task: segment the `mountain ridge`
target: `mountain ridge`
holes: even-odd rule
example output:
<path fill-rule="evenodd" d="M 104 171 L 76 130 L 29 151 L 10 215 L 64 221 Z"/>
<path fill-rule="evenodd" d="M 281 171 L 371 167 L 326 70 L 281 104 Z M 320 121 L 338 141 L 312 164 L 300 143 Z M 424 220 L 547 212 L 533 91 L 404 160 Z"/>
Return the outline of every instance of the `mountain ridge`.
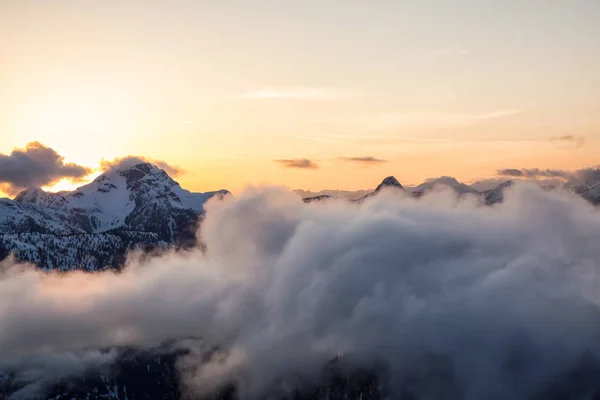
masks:
<path fill-rule="evenodd" d="M 479 196 L 485 204 L 490 205 L 502 202 L 504 197 L 504 190 L 518 182 L 518 180 L 511 179 L 505 180 L 499 180 L 488 189 L 480 190 L 475 189 L 472 185 L 468 185 L 461 182 L 450 176 L 444 176 L 430 179 L 414 187 L 405 187 L 393 176 L 388 176 L 378 185 L 376 189 L 356 199 L 348 199 L 352 202 L 359 203 L 377 194 L 384 188 L 395 188 L 418 198 L 440 187 L 446 187 L 452 189 L 458 196 L 469 195 Z M 597 169 L 587 174 L 584 180 L 572 180 L 559 184 L 554 180 L 544 180 L 534 182 L 544 189 L 553 189 L 559 187 L 570 191 L 579 195 L 586 200 L 595 205 L 600 204 L 600 169 Z M 339 197 L 332 194 L 322 194 L 303 198 L 305 203 L 309 203 L 317 201 L 324 201 L 332 199 L 345 199 L 346 197 Z M 481 182 L 476 182 L 476 185 L 481 186 Z M 319 193 L 332 192 L 334 191 L 322 191 Z"/>
<path fill-rule="evenodd" d="M 129 167 L 109 170 L 100 175 L 91 182 L 74 190 L 54 193 L 46 192 L 39 188 L 26 189 L 17 195 L 14 200 L 0 198 L 0 255 L 15 254 L 20 261 L 33 262 L 42 267 L 73 268 L 84 265 L 93 270 L 107 266 L 117 267 L 114 261 L 124 259 L 125 252 L 139 245 L 146 247 L 152 245 L 157 248 L 171 246 L 187 248 L 196 245 L 195 233 L 204 213 L 204 204 L 211 198 L 223 199 L 231 193 L 226 190 L 202 193 L 195 193 L 185 190 L 162 169 L 149 163 L 141 163 Z M 54 249 L 41 249 L 37 252 L 32 252 L 36 242 L 55 243 L 57 238 L 73 237 L 79 235 L 97 235 L 96 239 L 103 243 L 99 247 L 119 252 L 117 257 L 111 254 L 97 254 L 95 264 L 76 257 L 67 257 L 61 262 L 50 262 L 50 255 Z M 76 244 L 60 240 L 62 246 L 76 246 Z"/>

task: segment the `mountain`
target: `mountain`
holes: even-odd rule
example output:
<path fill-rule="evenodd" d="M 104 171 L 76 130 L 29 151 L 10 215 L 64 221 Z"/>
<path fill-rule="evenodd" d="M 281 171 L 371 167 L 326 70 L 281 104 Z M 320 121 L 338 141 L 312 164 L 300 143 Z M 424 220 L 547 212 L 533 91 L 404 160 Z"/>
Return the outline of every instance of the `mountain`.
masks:
<path fill-rule="evenodd" d="M 303 201 L 306 203 L 318 202 L 334 198 L 333 196 L 329 195 L 320 195 L 316 196 L 303 198 Z"/>
<path fill-rule="evenodd" d="M 397 189 L 407 193 L 412 193 L 415 197 L 419 197 L 431 191 L 436 187 L 443 186 L 447 186 L 453 189 L 457 194 L 461 195 L 469 193 L 474 194 L 478 194 L 478 191 L 458 181 L 452 177 L 445 176 L 427 181 L 413 188 L 406 189 L 394 176 L 388 176 L 378 185 L 374 191 L 369 192 L 358 198 L 352 201 L 359 203 L 377 194 L 382 190 L 386 188 Z M 325 200 L 336 197 L 336 196 L 324 193 L 333 191 L 322 191 L 323 194 L 314 196 L 306 197 L 303 199 L 306 203 Z"/>
<path fill-rule="evenodd" d="M 143 163 L 126 168 L 109 170 L 97 177 L 94 181 L 71 192 L 48 193 L 38 188 L 27 189 L 16 196 L 14 200 L 0 199 L 0 259 L 12 253 L 21 261 L 35 262 L 39 267 L 64 269 L 73 268 L 97 269 L 107 266 L 117 267 L 129 249 L 140 247 L 147 249 L 165 247 L 171 245 L 187 247 L 195 244 L 195 234 L 198 222 L 204 214 L 203 204 L 213 197 L 221 199 L 230 194 L 226 190 L 204 193 L 193 193 L 184 189 L 163 170 L 149 163 Z M 88 243 L 90 252 L 86 254 L 86 248 L 76 251 L 83 243 Z M 58 259 L 55 254 L 69 253 Z"/>
<path fill-rule="evenodd" d="M 154 348 L 147 351 L 126 348 L 116 350 L 120 352 L 113 364 L 104 369 L 91 369 L 82 377 L 71 377 L 45 382 L 39 386 L 36 395 L 31 395 L 32 385 L 35 389 L 37 382 L 17 379 L 17 371 L 0 371 L 0 398 L 13 400 L 81 400 L 140 400 L 144 399 L 177 400 L 236 400 L 240 399 L 233 384 L 228 384 L 202 396 L 192 395 L 182 383 L 183 379 L 177 360 L 190 352 L 183 349 Z M 280 387 L 274 387 L 268 399 L 276 400 L 344 400 L 349 399 L 382 400 L 381 381 L 374 371 L 344 365 L 344 360 L 338 357 L 325 364 L 313 384 L 298 384 L 285 390 Z M 210 360 L 210 352 L 206 352 L 207 360 Z"/>
<path fill-rule="evenodd" d="M 574 191 L 593 204 L 600 204 L 600 169 L 593 169 L 586 172 L 581 179 L 575 179 L 570 181 L 565 184 L 565 187 Z"/>
<path fill-rule="evenodd" d="M 399 191 L 406 192 L 406 190 L 394 176 L 389 176 L 384 178 L 382 182 L 378 185 L 374 191 L 369 193 L 358 199 L 353 201 L 357 203 L 360 203 L 371 197 L 375 196 L 385 189 L 397 190 Z"/>
<path fill-rule="evenodd" d="M 457 194 L 462 195 L 470 193 L 475 194 L 479 193 L 478 191 L 458 181 L 454 178 L 449 176 L 444 176 L 437 178 L 428 180 L 412 189 L 413 193 L 415 193 L 418 197 L 438 187 L 442 187 L 444 186 L 449 187 L 454 190 Z"/>
<path fill-rule="evenodd" d="M 581 193 L 581 196 L 590 202 L 596 205 L 600 203 L 600 184 L 597 184 L 585 190 L 585 191 Z"/>
<path fill-rule="evenodd" d="M 337 199 L 348 200 L 352 202 L 360 203 L 368 198 L 377 194 L 384 188 L 391 188 L 405 190 L 398 180 L 393 176 L 388 176 L 372 191 L 361 190 L 361 191 L 350 192 L 330 190 L 326 190 L 316 193 L 298 190 L 293 191 L 299 195 L 308 194 L 311 196 L 303 197 L 303 202 L 308 203 L 319 202 L 331 199 Z"/>
<path fill-rule="evenodd" d="M 511 177 L 510 180 L 516 183 L 533 183 L 538 184 L 543 187 L 560 187 L 565 184 L 564 180 L 558 179 L 546 178 L 542 179 L 524 178 L 517 178 Z M 505 182 L 507 178 L 491 178 L 487 179 L 481 180 L 468 185 L 471 188 L 481 193 L 491 190 L 495 188 L 499 185 Z"/>
<path fill-rule="evenodd" d="M 373 191 L 373 189 L 365 190 L 345 191 L 347 190 L 323 190 L 316 192 L 298 189 L 292 191 L 297 194 L 303 198 L 310 198 L 315 197 L 326 196 L 338 198 L 342 199 L 353 200 L 357 199 Z"/>
<path fill-rule="evenodd" d="M 507 188 L 512 186 L 515 182 L 511 180 L 502 183 L 497 186 L 493 189 L 482 192 L 482 195 L 486 204 L 491 205 L 502 202 L 504 198 L 504 190 Z"/>
<path fill-rule="evenodd" d="M 224 196 L 230 192 L 224 191 L 205 193 L 192 193 L 183 189 L 163 170 L 146 162 L 128 168 L 109 171 L 97 177 L 94 181 L 71 192 L 48 193 L 38 188 L 27 189 L 16 196 L 15 202 L 38 205 L 43 210 L 52 210 L 70 216 L 76 214 L 80 230 L 89 233 L 97 233 L 125 227 L 130 230 L 158 233 L 164 241 L 173 241 L 178 237 L 178 219 L 182 213 L 185 217 L 203 212 L 203 204 L 213 196 Z"/>
<path fill-rule="evenodd" d="M 384 189 L 385 188 L 394 188 L 404 190 L 404 188 L 394 176 L 388 176 L 379 184 L 373 193 L 377 193 Z"/>
<path fill-rule="evenodd" d="M 504 201 L 504 190 L 518 182 L 530 182 L 535 183 L 545 190 L 551 190 L 561 188 L 574 192 L 595 205 L 600 204 L 600 169 L 587 171 L 583 179 L 573 180 L 566 183 L 562 181 L 550 179 L 538 180 L 510 180 L 506 181 L 496 180 L 481 181 L 475 184 L 483 190 L 477 190 L 470 186 L 458 181 L 454 177 L 444 176 L 429 180 L 415 187 L 406 188 L 393 176 L 386 177 L 374 190 L 351 202 L 360 203 L 369 198 L 376 195 L 384 188 L 394 188 L 410 194 L 417 198 L 427 194 L 437 187 L 444 186 L 449 187 L 455 191 L 458 196 L 469 194 L 479 196 L 485 204 L 492 205 Z M 303 198 L 305 203 L 319 202 L 338 197 L 326 194 Z"/>

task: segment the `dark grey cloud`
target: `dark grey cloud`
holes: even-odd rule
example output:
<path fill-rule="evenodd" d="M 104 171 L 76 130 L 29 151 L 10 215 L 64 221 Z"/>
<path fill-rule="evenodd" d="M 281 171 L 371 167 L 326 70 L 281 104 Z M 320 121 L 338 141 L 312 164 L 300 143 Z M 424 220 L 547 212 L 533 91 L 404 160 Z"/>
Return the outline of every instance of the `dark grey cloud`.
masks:
<path fill-rule="evenodd" d="M 0 154 L 0 183 L 5 191 L 11 194 L 28 187 L 39 187 L 52 184 L 64 178 L 70 179 L 74 181 L 80 180 L 91 172 L 89 168 L 72 163 L 65 163 L 64 158 L 53 149 L 38 142 L 31 142 L 23 149 L 16 148 L 8 155 Z"/>
<path fill-rule="evenodd" d="M 180 167 L 172 165 L 164 161 L 153 159 L 148 157 L 140 156 L 125 156 L 127 157 L 118 158 L 111 161 L 103 160 L 101 162 L 101 168 L 106 171 L 107 170 L 115 170 L 126 169 L 139 164 L 145 163 L 149 163 L 155 165 L 163 170 L 172 176 L 176 176 L 182 173 L 183 171 Z"/>
<path fill-rule="evenodd" d="M 273 160 L 283 166 L 283 167 L 288 168 L 311 169 L 318 169 L 318 164 L 312 160 L 306 159 L 282 159 L 278 160 Z"/>
<path fill-rule="evenodd" d="M 518 169 L 500 169 L 502 170 L 498 170 L 497 173 L 499 175 L 508 176 L 519 177 L 524 176 L 524 172 L 522 170 Z"/>
<path fill-rule="evenodd" d="M 122 273 L 44 273 L 10 264 L 0 265 L 0 365 L 21 365 L 25 370 L 33 358 L 40 365 L 65 365 L 58 362 L 43 364 L 40 358 L 120 345 L 152 346 L 171 338 L 202 337 L 206 346 L 218 345 L 221 352 L 209 360 L 193 353 L 181 359 L 183 381 L 199 394 L 230 382 L 237 384 L 241 399 L 279 398 L 282 389 L 296 382 L 311 383 L 326 362 L 341 354 L 359 365 L 381 369 L 386 398 L 401 398 L 400 391 L 426 399 L 548 399 L 543 390 L 576 376 L 577 393 L 587 393 L 597 382 L 597 375 L 576 374 L 581 363 L 600 359 L 600 281 L 589 278 L 600 274 L 600 215 L 585 200 L 561 191 L 544 191 L 536 186 L 515 184 L 506 190 L 504 202 L 492 208 L 480 207 L 469 199 L 457 200 L 455 194 L 437 191 L 419 200 L 383 193 L 358 205 L 341 202 L 305 205 L 294 193 L 262 188 L 249 191 L 234 199 L 209 203 L 201 233 L 207 249 L 182 255 L 172 254 L 144 262 L 132 258 Z M 61 369 L 73 373 L 74 361 L 52 371 L 54 377 Z M 83 366 L 102 358 L 91 355 Z"/>
<path fill-rule="evenodd" d="M 525 169 L 516 169 L 511 168 L 507 169 L 501 169 L 497 171 L 497 174 L 502 176 L 519 177 L 535 179 L 536 178 L 555 178 L 572 179 L 574 176 L 574 172 L 565 170 L 555 169 L 541 169 L 537 168 Z"/>
<path fill-rule="evenodd" d="M 386 161 L 388 160 L 380 159 L 370 156 L 365 156 L 363 157 L 341 157 L 340 159 L 344 160 L 345 161 L 357 163 L 367 166 L 377 165 L 388 162 Z"/>
<path fill-rule="evenodd" d="M 583 146 L 584 145 L 586 140 L 585 137 L 576 136 L 572 135 L 563 135 L 565 136 L 560 136 L 551 138 L 552 141 L 566 143 L 570 145 L 572 147 L 578 148 Z"/>

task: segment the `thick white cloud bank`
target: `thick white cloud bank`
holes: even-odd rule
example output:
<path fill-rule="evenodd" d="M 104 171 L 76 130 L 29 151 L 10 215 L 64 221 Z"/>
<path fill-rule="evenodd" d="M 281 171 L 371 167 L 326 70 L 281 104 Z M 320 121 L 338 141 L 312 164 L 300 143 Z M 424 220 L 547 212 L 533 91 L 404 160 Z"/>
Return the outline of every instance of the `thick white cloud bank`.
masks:
<path fill-rule="evenodd" d="M 256 399 L 298 381 L 311 381 L 329 359 L 342 354 L 353 364 L 380 370 L 391 398 L 405 385 L 425 399 L 443 398 L 486 399 L 524 399 L 534 395 L 585 360 L 600 356 L 600 214 L 585 201 L 565 193 L 544 191 L 534 186 L 516 185 L 508 191 L 503 204 L 486 208 L 469 196 L 458 201 L 450 192 L 435 193 L 417 200 L 386 192 L 359 205 L 335 201 L 306 205 L 294 194 L 271 188 L 250 190 L 238 198 L 209 203 L 201 234 L 208 252 L 178 253 L 143 262 L 132 258 L 123 272 L 44 274 L 28 266 L 2 265 L 0 275 L 0 369 L 18 366 L 30 376 L 59 376 L 111 361 L 111 354 L 89 350 L 123 345 L 154 346 L 165 340 L 201 337 L 204 344 L 220 346 L 221 352 L 208 363 L 191 355 L 180 361 L 187 367 L 183 379 L 196 391 L 210 390 L 226 382 L 235 382 L 244 398 Z"/>

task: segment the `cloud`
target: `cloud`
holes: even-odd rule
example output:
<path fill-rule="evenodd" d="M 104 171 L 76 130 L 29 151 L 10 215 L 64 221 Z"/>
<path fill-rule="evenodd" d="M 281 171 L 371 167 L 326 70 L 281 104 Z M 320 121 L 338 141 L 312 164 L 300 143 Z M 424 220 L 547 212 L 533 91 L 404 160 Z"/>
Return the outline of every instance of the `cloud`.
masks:
<path fill-rule="evenodd" d="M 38 398 L 38 393 L 43 392 L 46 387 L 59 379 L 73 375 L 78 375 L 85 371 L 98 369 L 107 366 L 116 361 L 118 354 L 117 350 L 111 349 L 107 351 L 93 350 L 85 350 L 73 352 L 38 354 L 31 355 L 15 364 L 11 364 L 10 361 L 5 363 L 0 363 L 6 370 L 14 371 L 16 380 L 20 383 L 24 383 L 23 387 L 16 391 L 10 398 L 16 400 Z"/>
<path fill-rule="evenodd" d="M 311 169 L 318 169 L 319 167 L 317 163 L 311 160 L 307 159 L 283 159 L 279 160 L 273 160 L 283 166 L 283 167 L 288 168 Z"/>
<path fill-rule="evenodd" d="M 0 183 L 5 191 L 11 194 L 28 187 L 39 187 L 52 184 L 65 178 L 74 181 L 79 181 L 91 172 L 89 168 L 72 163 L 65 163 L 64 158 L 58 154 L 55 150 L 38 142 L 31 142 L 23 149 L 16 148 L 8 155 L 0 154 Z"/>
<path fill-rule="evenodd" d="M 520 169 L 514 169 L 511 168 L 507 169 L 502 169 L 497 171 L 497 175 L 516 177 L 520 177 L 525 176 L 525 173 Z"/>
<path fill-rule="evenodd" d="M 176 176 L 182 173 L 183 171 L 180 167 L 171 165 L 164 161 L 154 159 L 146 157 L 140 156 L 125 156 L 127 157 L 118 158 L 111 161 L 103 160 L 101 162 L 101 167 L 104 171 L 113 170 L 118 170 L 125 169 L 129 168 L 138 164 L 147 163 L 153 164 L 162 169 L 170 175 L 172 176 Z"/>
<path fill-rule="evenodd" d="M 340 159 L 345 161 L 352 162 L 368 166 L 378 165 L 387 162 L 387 160 L 375 158 L 371 156 L 365 156 L 363 157 L 341 157 Z"/>
<path fill-rule="evenodd" d="M 292 87 L 288 88 L 267 87 L 244 93 L 238 96 L 242 98 L 263 100 L 274 99 L 287 99 L 310 100 L 331 100 L 349 98 L 355 97 L 359 95 L 358 92 L 352 90 L 331 88 L 305 87 Z"/>
<path fill-rule="evenodd" d="M 354 122 L 359 126 L 363 124 L 370 124 L 380 129 L 389 129 L 401 127 L 412 128 L 456 127 L 469 126 L 481 124 L 498 119 L 506 118 L 521 114 L 523 111 L 519 109 L 497 109 L 486 112 L 472 112 L 468 113 L 435 111 L 395 113 L 381 113 L 355 119 L 351 115 L 349 121 Z"/>
<path fill-rule="evenodd" d="M 564 144 L 568 144 L 570 148 L 579 148 L 585 145 L 585 141 L 586 141 L 585 137 L 582 137 L 570 135 L 563 135 L 565 136 L 560 136 L 551 138 L 551 142 L 552 141 Z"/>
<path fill-rule="evenodd" d="M 537 178 L 553 178 L 572 179 L 575 177 L 575 173 L 571 171 L 556 169 L 541 169 L 537 168 L 525 169 L 517 169 L 510 168 L 506 169 L 501 169 L 497 171 L 498 175 L 514 177 Z"/>
<path fill-rule="evenodd" d="M 405 392 L 416 398 L 505 399 L 549 399 L 555 386 L 565 385 L 574 392 L 592 394 L 599 388 L 596 373 L 600 352 L 600 280 L 592 278 L 600 273 L 600 214 L 584 200 L 562 192 L 546 192 L 532 185 L 515 185 L 507 190 L 503 204 L 482 208 L 470 197 L 461 200 L 446 191 L 415 200 L 384 193 L 358 205 L 340 201 L 306 205 L 293 193 L 261 188 L 221 202 L 209 202 L 201 233 L 208 250 L 152 259 L 145 263 L 132 258 L 122 273 L 47 273 L 6 263 L 0 269 L 0 367 L 11 365 L 27 369 L 31 359 L 69 353 L 122 345 L 148 347 L 169 339 L 201 337 L 206 345 L 221 349 L 211 358 L 190 355 L 180 360 L 182 380 L 197 393 L 234 382 L 242 399 L 283 398 L 282 391 L 300 382 L 310 388 L 326 362 L 337 356 L 379 373 L 382 398 L 401 398 Z"/>
<path fill-rule="evenodd" d="M 475 116 L 475 119 L 481 120 L 485 120 L 501 118 L 517 115 L 522 113 L 523 111 L 519 109 L 500 109 L 488 113 L 482 114 Z"/>

